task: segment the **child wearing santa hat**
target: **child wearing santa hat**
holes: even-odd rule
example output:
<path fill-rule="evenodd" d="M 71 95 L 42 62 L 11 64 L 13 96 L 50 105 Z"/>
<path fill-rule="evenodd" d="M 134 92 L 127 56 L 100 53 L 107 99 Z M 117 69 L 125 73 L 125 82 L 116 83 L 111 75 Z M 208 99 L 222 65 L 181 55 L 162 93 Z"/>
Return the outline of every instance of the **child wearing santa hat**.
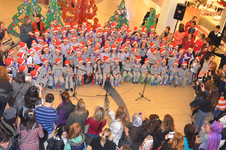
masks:
<path fill-rule="evenodd" d="M 137 56 L 135 61 L 132 66 L 133 72 L 133 83 L 135 84 L 136 83 L 137 84 L 140 77 L 141 65 L 140 60 L 141 62 L 141 56 Z"/>
<path fill-rule="evenodd" d="M 133 66 L 132 62 L 131 57 L 127 57 L 125 61 L 124 59 L 122 62 L 123 68 L 123 75 L 122 80 L 123 80 L 127 77 L 127 82 L 129 82 L 130 78 L 131 80 L 133 76 L 131 72 L 132 68 L 132 64 Z M 126 76 L 128 75 L 128 77 Z"/>
<path fill-rule="evenodd" d="M 102 34 L 101 30 L 97 30 L 96 35 L 93 40 L 94 44 L 95 47 L 98 42 L 102 43 Z"/>
<path fill-rule="evenodd" d="M 28 48 L 26 43 L 21 41 L 19 44 L 21 48 L 20 48 L 18 52 L 22 52 L 27 53 Z"/>
<path fill-rule="evenodd" d="M 66 50 L 65 57 L 66 60 L 70 60 L 70 64 L 74 66 L 75 66 L 74 59 L 75 55 L 73 49 L 73 48 Z"/>
<path fill-rule="evenodd" d="M 96 61 L 94 60 L 97 58 L 101 59 L 100 58 L 100 51 L 98 47 L 95 47 L 94 52 L 91 56 L 91 61 L 93 65 Z"/>
<path fill-rule="evenodd" d="M 35 48 L 36 52 L 35 57 L 34 55 L 35 61 L 34 61 L 36 65 L 37 63 L 40 67 L 42 64 L 42 60 L 41 62 L 42 57 L 42 53 L 41 55 L 42 51 L 40 47 L 37 47 Z"/>
<path fill-rule="evenodd" d="M 41 69 L 42 67 L 38 65 L 37 64 L 34 68 L 34 71 L 37 71 L 39 75 L 38 78 L 39 76 L 38 81 L 39 82 L 43 83 L 42 84 L 42 88 L 43 86 L 45 88 L 47 85 L 48 79 L 41 75 Z M 43 90 L 44 90 L 44 89 L 43 88 Z"/>
<path fill-rule="evenodd" d="M 142 83 L 144 83 L 145 78 L 147 78 L 145 82 L 148 82 L 151 77 L 150 74 L 149 59 L 147 58 L 146 57 L 144 63 L 141 68 L 142 78 Z"/>
<path fill-rule="evenodd" d="M 32 86 L 36 86 L 38 88 L 42 88 L 44 84 L 42 80 L 41 79 L 43 78 L 40 77 L 38 72 L 33 70 L 30 72 L 30 74 L 32 78 L 31 82 Z"/>
<path fill-rule="evenodd" d="M 106 80 L 107 75 L 110 79 L 111 85 L 114 86 L 113 79 L 113 77 L 109 74 L 110 70 L 110 58 L 107 56 L 102 57 L 104 58 L 104 62 L 102 66 L 103 70 L 103 79 L 102 88 L 104 88 Z"/>
<path fill-rule="evenodd" d="M 48 80 L 48 85 L 47 85 L 49 89 L 52 89 L 53 81 L 52 73 L 51 69 L 52 71 L 50 64 L 49 65 L 49 60 L 45 58 L 42 59 L 42 64 L 43 64 L 41 68 L 40 76 L 43 78 Z"/>
<path fill-rule="evenodd" d="M 79 43 L 77 41 L 77 36 L 76 35 L 72 35 L 70 43 L 69 43 L 71 47 L 74 46 L 78 47 L 79 45 Z"/>
<path fill-rule="evenodd" d="M 44 33 L 44 37 L 43 41 L 47 43 L 49 46 L 51 43 L 51 38 L 50 40 L 49 35 L 47 29 Z"/>
<path fill-rule="evenodd" d="M 69 91 L 69 84 L 70 86 L 70 91 L 73 92 L 73 82 L 72 78 L 74 74 L 73 73 L 73 68 L 70 66 L 71 62 L 70 60 L 66 60 L 65 63 L 64 71 L 65 83 L 65 87 L 66 91 Z"/>
<path fill-rule="evenodd" d="M 161 78 L 160 84 L 162 85 L 166 85 L 168 80 L 168 68 L 166 64 L 166 59 L 164 58 L 161 59 L 160 73 L 162 80 Z"/>
<path fill-rule="evenodd" d="M 36 59 L 35 56 L 34 51 L 30 49 L 28 51 L 29 58 L 27 60 L 28 69 L 28 73 L 29 73 L 34 69 L 32 68 L 36 65 L 35 60 Z"/>
<path fill-rule="evenodd" d="M 183 87 L 184 87 L 187 81 L 187 76 L 189 73 L 188 69 L 187 68 L 187 63 L 188 62 L 184 61 L 181 68 L 180 68 L 179 72 L 179 76 L 176 81 L 175 86 L 175 87 L 180 84 L 181 81 L 183 81 Z"/>
<path fill-rule="evenodd" d="M 79 86 L 82 86 L 83 75 L 86 73 L 84 72 L 85 70 L 84 64 L 83 66 L 84 61 L 82 57 L 79 57 L 78 59 L 78 63 L 75 68 L 74 70 L 74 74 L 77 75 L 77 83 L 74 84 L 78 84 L 79 82 Z"/>
<path fill-rule="evenodd" d="M 4 62 L 4 63 L 9 75 L 10 75 L 10 78 L 15 78 L 16 74 L 16 70 L 13 66 L 13 61 L 9 59 L 5 59 Z"/>
<path fill-rule="evenodd" d="M 96 59 L 95 57 L 95 62 L 93 66 L 94 73 L 95 77 L 95 84 L 100 84 L 103 77 L 102 78 L 101 67 L 101 60 L 98 56 Z"/>
<path fill-rule="evenodd" d="M 85 35 L 84 31 L 85 33 L 84 29 L 80 29 L 79 34 L 80 34 L 77 38 L 78 43 L 80 43 L 82 41 L 86 43 L 86 39 Z"/>
<path fill-rule="evenodd" d="M 74 65 L 76 66 L 78 64 L 80 56 L 82 59 L 81 55 L 82 57 L 81 50 L 77 50 L 76 54 L 74 58 Z"/>
<path fill-rule="evenodd" d="M 178 60 L 176 56 L 176 53 L 174 51 L 170 51 L 169 53 L 168 62 L 168 68 L 170 71 L 171 67 L 175 66 L 174 65 L 174 63 L 177 59 Z"/>
<path fill-rule="evenodd" d="M 36 42 L 37 44 L 38 42 L 38 40 L 40 36 L 40 31 L 39 30 L 35 30 L 34 36 L 35 35 L 34 39 Z"/>
<path fill-rule="evenodd" d="M 56 58 L 55 61 L 55 65 L 53 66 L 52 73 L 54 77 L 54 83 L 56 88 L 57 86 L 58 82 L 59 84 L 59 89 L 64 83 L 64 79 L 63 77 L 64 69 L 61 63 L 61 59 L 60 58 Z"/>
<path fill-rule="evenodd" d="M 162 77 L 161 79 L 160 73 L 160 69 L 159 65 L 160 61 L 158 60 L 156 60 L 154 64 L 151 68 L 151 85 L 153 85 L 153 83 L 156 84 L 161 81 Z"/>
<path fill-rule="evenodd" d="M 87 45 L 89 57 L 94 53 L 94 51 L 93 40 L 92 39 L 88 39 L 87 41 Z"/>
<path fill-rule="evenodd" d="M 37 47 L 40 47 L 42 50 L 43 46 L 43 37 L 40 36 L 38 39 L 38 43 Z"/>
<path fill-rule="evenodd" d="M 59 40 L 57 27 L 54 27 L 53 31 L 49 36 L 49 37 L 51 40 L 52 42 L 55 37 L 58 41 Z"/>
<path fill-rule="evenodd" d="M 120 68 L 119 64 L 119 60 L 120 59 L 116 58 L 114 60 L 115 63 L 112 67 L 113 72 L 112 73 L 113 76 L 110 76 L 110 80 L 113 82 L 112 86 L 113 90 L 114 88 L 119 86 L 119 83 L 122 84 L 121 80 L 122 80 Z"/>
<path fill-rule="evenodd" d="M 50 47 L 45 47 L 43 48 L 44 52 L 44 53 L 41 58 L 42 60 L 44 58 L 48 60 L 48 62 L 50 65 L 53 64 L 54 64 L 54 62 L 50 53 L 49 48 Z M 43 62 L 42 63 L 43 65 Z M 52 65 L 52 66 L 53 66 L 54 65 Z"/>
<path fill-rule="evenodd" d="M 63 55 L 64 58 L 65 56 L 66 50 L 70 49 L 71 48 L 68 42 L 68 38 L 66 37 L 65 36 L 62 40 L 63 42 L 61 46 L 61 51 Z"/>
<path fill-rule="evenodd" d="M 87 84 L 91 83 L 93 79 L 93 76 L 92 72 L 93 74 L 93 69 L 91 63 L 92 65 L 91 60 L 92 59 L 88 58 L 87 57 L 86 62 L 85 68 L 86 72 L 84 76 L 84 83 Z"/>
<path fill-rule="evenodd" d="M 85 45 L 82 50 L 82 56 L 83 60 L 87 60 L 88 57 L 89 59 L 88 49 Z M 84 62 L 84 66 L 86 63 L 87 62 Z"/>
<path fill-rule="evenodd" d="M 77 39 L 77 36 L 75 32 L 75 28 L 73 27 L 72 26 L 69 30 L 68 36 L 67 36 L 69 40 L 70 43 L 72 40 L 72 36 L 76 36 Z"/>
<path fill-rule="evenodd" d="M 169 83 L 170 85 L 173 80 L 173 78 L 175 78 L 177 82 L 178 78 L 179 68 L 178 69 L 179 62 L 177 59 L 174 63 L 174 64 L 170 69 L 170 79 Z M 175 83 L 177 83 L 176 81 Z"/>
<path fill-rule="evenodd" d="M 55 54 L 53 54 L 52 59 L 55 60 L 58 58 L 62 61 L 61 62 L 63 61 L 63 56 L 61 52 L 61 47 L 57 47 L 55 50 Z M 61 65 L 63 64 L 61 63 L 60 63 Z"/>

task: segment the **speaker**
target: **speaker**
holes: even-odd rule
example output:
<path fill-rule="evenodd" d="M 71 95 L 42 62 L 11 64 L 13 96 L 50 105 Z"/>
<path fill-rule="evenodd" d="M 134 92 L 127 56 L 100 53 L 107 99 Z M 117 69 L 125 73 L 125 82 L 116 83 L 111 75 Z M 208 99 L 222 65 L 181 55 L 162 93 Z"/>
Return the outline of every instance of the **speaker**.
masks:
<path fill-rule="evenodd" d="M 187 6 L 181 3 L 178 3 L 176 8 L 175 13 L 173 18 L 177 20 L 181 20 L 182 22 L 185 13 L 186 7 Z"/>

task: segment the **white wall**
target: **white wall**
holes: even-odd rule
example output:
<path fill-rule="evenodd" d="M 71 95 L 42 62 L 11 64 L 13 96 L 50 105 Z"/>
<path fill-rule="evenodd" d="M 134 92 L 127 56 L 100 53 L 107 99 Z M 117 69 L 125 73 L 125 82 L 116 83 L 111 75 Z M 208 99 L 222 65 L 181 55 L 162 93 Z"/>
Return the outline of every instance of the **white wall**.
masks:
<path fill-rule="evenodd" d="M 165 28 L 166 26 L 170 26 L 171 30 L 171 32 L 173 32 L 176 24 L 176 20 L 173 18 L 177 4 L 179 3 L 183 3 L 186 1 L 184 0 L 164 0 L 163 3 L 161 10 L 160 15 L 158 22 L 157 29 L 156 28 L 157 33 L 161 34 Z"/>

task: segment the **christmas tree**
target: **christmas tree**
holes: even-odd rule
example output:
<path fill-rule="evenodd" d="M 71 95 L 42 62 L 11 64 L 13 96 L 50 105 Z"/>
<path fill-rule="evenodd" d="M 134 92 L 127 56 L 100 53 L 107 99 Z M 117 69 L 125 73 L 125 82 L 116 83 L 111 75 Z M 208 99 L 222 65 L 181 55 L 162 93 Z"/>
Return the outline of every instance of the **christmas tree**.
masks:
<path fill-rule="evenodd" d="M 124 25 L 129 26 L 129 20 L 128 22 L 126 15 L 127 17 L 127 10 L 125 6 L 125 0 L 122 0 L 122 1 L 118 7 L 119 8 L 115 11 L 113 16 L 111 17 L 110 18 L 108 22 L 105 24 L 109 26 L 112 24 L 110 23 L 116 23 L 118 29 L 119 28 L 120 28 Z"/>
<path fill-rule="evenodd" d="M 35 21 L 35 18 L 36 14 L 40 14 L 41 10 L 42 11 L 41 7 L 37 4 L 36 0 L 24 0 L 24 3 L 20 5 L 17 7 L 18 13 L 15 14 L 12 18 L 13 22 L 8 26 L 8 29 L 9 33 L 13 35 L 14 36 L 18 37 L 20 36 L 18 32 L 19 32 L 20 29 L 19 28 L 23 22 L 23 17 L 26 15 L 31 16 L 29 17 L 33 20 L 31 21 Z M 41 21 L 44 21 L 44 18 L 43 15 Z"/>
<path fill-rule="evenodd" d="M 88 22 L 88 25 L 88 26 L 92 26 L 93 29 L 95 29 L 99 21 L 97 17 L 95 17 L 98 9 L 96 5 L 95 4 L 95 0 L 77 0 L 77 2 L 74 1 L 76 0 L 67 0 L 68 6 L 68 7 L 63 8 L 63 10 L 62 17 L 64 22 L 70 22 L 72 26 L 73 22 L 77 22 L 80 25 L 84 22 Z M 93 26 L 88 20 L 90 21 L 93 20 Z"/>
<path fill-rule="evenodd" d="M 57 26 L 59 23 L 62 27 L 63 25 L 63 24 L 61 20 L 61 13 L 59 9 L 58 2 L 58 0 L 49 0 L 48 13 L 47 12 L 46 17 L 45 26 L 47 30 L 49 28 L 52 21 L 55 21 Z"/>
<path fill-rule="evenodd" d="M 156 16 L 156 12 L 155 8 L 153 8 L 149 16 L 146 21 L 144 26 L 147 28 L 147 32 L 150 32 L 151 25 L 152 26 L 156 27 L 156 21 L 155 20 Z M 141 28 L 143 27 L 142 25 Z"/>

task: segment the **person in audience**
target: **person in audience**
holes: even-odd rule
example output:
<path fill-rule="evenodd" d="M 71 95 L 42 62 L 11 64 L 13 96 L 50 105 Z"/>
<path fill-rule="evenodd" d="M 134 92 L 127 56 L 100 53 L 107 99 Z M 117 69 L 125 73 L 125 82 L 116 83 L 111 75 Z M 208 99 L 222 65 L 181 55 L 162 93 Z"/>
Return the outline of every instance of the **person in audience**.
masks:
<path fill-rule="evenodd" d="M 28 109 L 29 110 L 26 110 L 24 115 L 24 119 L 23 123 L 20 124 L 17 128 L 17 133 L 21 135 L 21 140 L 19 141 L 20 147 L 21 150 L 29 150 L 27 149 L 34 150 L 39 150 L 39 141 L 38 137 L 43 138 L 44 136 L 43 130 L 41 125 L 38 123 L 36 123 L 36 121 L 34 113 L 32 110 Z"/>
<path fill-rule="evenodd" d="M 217 25 L 214 30 L 215 31 L 211 31 L 208 36 L 213 44 L 214 45 L 217 47 L 219 47 L 219 46 L 221 42 L 221 38 L 220 27 L 221 26 Z"/>
<path fill-rule="evenodd" d="M 89 115 L 89 111 L 87 109 L 86 111 L 85 102 L 83 100 L 79 100 L 77 103 L 77 105 L 75 107 L 75 111 L 70 114 L 66 123 L 66 125 L 69 129 L 70 127 L 73 123 L 78 123 L 80 126 L 82 130 L 82 132 L 84 131 L 85 127 L 85 122 L 87 119 Z"/>
<path fill-rule="evenodd" d="M 17 133 L 16 126 L 14 125 L 16 118 L 16 114 L 17 112 L 15 108 L 7 108 L 4 112 L 4 113 L 0 120 L 0 133 L 2 132 L 6 132 L 9 136 L 11 138 L 15 138 L 13 139 L 18 140 L 22 137 Z"/>
<path fill-rule="evenodd" d="M 194 124 L 197 133 L 195 134 L 199 134 L 202 126 L 203 126 L 205 118 L 209 115 L 211 110 L 217 105 L 218 99 L 218 89 L 215 85 L 214 87 L 214 81 L 210 80 L 209 79 L 206 83 L 201 85 L 201 91 L 198 92 L 198 96 L 203 98 L 201 99 L 203 99 L 201 104 L 199 105 L 199 109 L 196 115 L 195 121 Z"/>
<path fill-rule="evenodd" d="M 18 142 L 13 138 L 9 138 L 11 137 L 5 132 L 0 132 L 0 149 L 3 150 L 20 150 Z"/>
<path fill-rule="evenodd" d="M 1 118 L 5 109 L 7 102 L 8 102 L 10 93 L 13 91 L 12 85 L 10 84 L 11 80 L 11 79 L 8 74 L 7 70 L 4 66 L 0 66 L 0 118 Z"/>
<path fill-rule="evenodd" d="M 173 141 L 170 141 L 161 147 L 160 150 L 183 150 L 184 141 L 183 136 L 180 132 L 176 132 L 173 137 L 172 140 Z M 167 134 L 166 139 L 168 139 L 169 135 L 168 136 Z"/>
<path fill-rule="evenodd" d="M 218 150 L 219 145 L 222 137 L 221 133 L 223 129 L 223 125 L 220 123 L 216 121 L 214 121 L 212 125 L 211 124 L 211 128 L 206 122 L 205 126 L 204 124 L 201 129 L 202 129 L 200 137 L 200 141 L 201 145 L 200 146 L 200 150 Z"/>
<path fill-rule="evenodd" d="M 160 34 L 159 39 L 159 41 L 161 44 L 164 37 L 168 37 L 166 42 L 168 43 L 166 44 L 168 47 L 169 43 L 173 42 L 172 41 L 173 35 L 174 34 L 170 33 L 170 26 L 167 26 L 164 31 Z"/>
<path fill-rule="evenodd" d="M 185 34 L 184 24 L 180 23 L 182 24 L 179 24 L 179 28 L 173 35 L 174 39 L 174 43 L 178 45 L 178 49 L 182 48 L 183 38 L 184 40 Z"/>
<path fill-rule="evenodd" d="M 196 130 L 195 126 L 191 124 L 187 124 L 186 126 L 185 124 L 184 131 L 185 136 L 183 137 L 184 139 L 184 150 L 189 150 L 198 149 L 199 144 L 196 144 L 196 136 L 195 134 Z"/>
<path fill-rule="evenodd" d="M 21 41 L 26 43 L 29 49 L 31 48 L 32 41 L 31 36 L 33 36 L 31 22 L 30 16 L 25 15 L 23 19 L 23 23 L 20 27 L 20 37 Z"/>
<path fill-rule="evenodd" d="M 111 134 L 111 130 L 109 128 L 105 128 L 100 134 L 100 136 L 93 138 L 93 140 L 91 142 L 90 146 L 91 146 L 93 150 L 115 150 L 116 148 L 116 144 L 112 141 L 113 137 Z"/>
<path fill-rule="evenodd" d="M 47 143 L 48 141 L 48 144 L 47 149 L 52 147 L 53 144 L 57 142 L 57 143 L 60 142 L 65 146 L 67 143 L 67 138 L 69 131 L 68 127 L 64 125 L 61 126 L 56 129 L 55 134 L 52 138 L 48 139 Z"/>
<path fill-rule="evenodd" d="M 165 115 L 160 128 L 158 132 L 157 132 L 155 137 L 154 140 L 154 144 L 153 149 L 156 149 L 161 146 L 161 143 L 165 140 L 165 136 L 171 132 L 175 131 L 175 129 L 174 120 L 172 116 L 168 114 Z"/>
<path fill-rule="evenodd" d="M 110 109 L 108 110 L 109 114 L 111 117 L 112 121 L 110 127 L 110 129 L 112 133 L 113 139 L 113 141 L 117 146 L 122 135 L 123 129 L 125 127 L 127 119 L 127 111 L 125 107 L 123 106 L 119 106 L 116 112 L 116 114 L 111 110 Z"/>
<path fill-rule="evenodd" d="M 85 136 L 82 132 L 82 130 L 79 124 L 77 123 L 73 123 L 70 127 L 68 138 L 68 143 L 65 145 L 64 150 L 83 150 L 84 148 L 85 146 L 86 148 L 85 141 Z"/>
<path fill-rule="evenodd" d="M 189 27 L 191 27 L 191 25 L 193 21 L 196 22 L 197 22 L 197 16 L 194 16 L 193 15 L 192 20 L 188 21 L 185 26 L 186 31 Z M 197 26 L 196 24 L 195 26 Z"/>
<path fill-rule="evenodd" d="M 221 58 L 219 66 L 219 69 L 223 69 L 223 67 L 226 63 L 226 51 L 223 53 L 225 54 L 221 54 L 214 52 L 215 55 Z"/>
<path fill-rule="evenodd" d="M 64 150 L 64 145 L 65 147 L 64 143 L 59 140 L 54 141 L 56 142 L 52 142 L 47 146 L 47 150 Z"/>
<path fill-rule="evenodd" d="M 139 148 L 139 150 L 147 150 L 145 149 L 149 150 L 153 150 L 152 149 L 154 142 L 153 137 L 149 135 L 144 139 L 144 140 L 142 144 Z"/>
<path fill-rule="evenodd" d="M 96 137 L 101 133 L 104 126 L 105 126 L 107 122 L 105 118 L 105 111 L 103 107 L 104 106 L 97 106 L 95 109 L 94 115 L 93 117 L 89 117 L 85 122 L 85 125 L 88 125 L 89 123 L 89 127 L 87 132 L 90 137 Z"/>
<path fill-rule="evenodd" d="M 189 47 L 190 48 L 193 48 L 194 47 L 194 43 L 193 34 L 191 33 L 189 33 L 187 38 L 184 39 L 182 43 L 182 48 L 186 50 L 184 51 L 187 51 Z"/>
<path fill-rule="evenodd" d="M 205 59 L 202 66 L 200 71 L 200 75 L 201 75 L 208 69 L 209 69 L 211 62 L 213 62 L 214 58 L 215 60 L 215 56 L 216 55 L 213 54 L 209 55 L 209 57 Z M 201 64 L 201 63 L 200 62 L 200 64 Z"/>
<path fill-rule="evenodd" d="M 198 38 L 194 44 L 193 55 L 195 57 L 197 54 L 201 49 L 205 41 L 205 34 L 201 34 L 201 36 L 199 38 L 199 40 Z"/>
<path fill-rule="evenodd" d="M 59 99 L 63 102 L 59 104 L 57 108 L 58 116 L 59 114 L 59 119 L 56 123 L 57 126 L 60 126 L 65 125 L 70 114 L 72 112 L 75 110 L 75 105 L 73 105 L 70 99 L 69 93 L 67 92 L 63 92 L 60 96 L 59 94 Z"/>
<path fill-rule="evenodd" d="M 15 103 L 14 101 L 13 107 L 17 109 L 18 112 L 22 109 L 23 105 L 23 98 L 26 93 L 31 85 L 31 82 L 27 82 L 26 83 L 25 77 L 25 73 L 21 71 L 19 71 L 16 75 L 15 79 L 11 82 L 13 90 L 12 96 L 16 96 Z M 31 81 L 31 77 L 30 80 Z"/>
<path fill-rule="evenodd" d="M 122 146 L 119 150 L 132 150 L 130 146 L 126 144 Z"/>
<path fill-rule="evenodd" d="M 54 99 L 54 95 L 50 93 L 48 93 L 45 98 L 45 102 L 43 106 L 39 106 L 35 108 L 34 113 L 35 111 L 36 122 L 39 123 L 40 123 L 44 130 L 46 130 L 48 133 L 48 139 L 52 137 L 52 133 L 54 129 L 54 123 L 58 121 L 59 119 L 59 117 L 56 109 L 54 105 L 53 104 Z M 44 145 L 45 148 L 47 146 L 47 142 L 45 142 Z"/>

